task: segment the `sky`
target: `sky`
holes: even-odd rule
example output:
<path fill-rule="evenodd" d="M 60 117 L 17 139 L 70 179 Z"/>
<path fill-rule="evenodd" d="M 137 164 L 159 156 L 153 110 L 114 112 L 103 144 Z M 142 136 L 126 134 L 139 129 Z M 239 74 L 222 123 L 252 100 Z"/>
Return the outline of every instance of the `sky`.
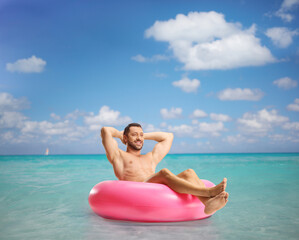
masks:
<path fill-rule="evenodd" d="M 81 1 L 33 0 L 0 0 L 0 154 L 44 154 L 48 147 L 51 154 L 101 154 L 105 152 L 101 144 L 100 129 L 104 126 L 111 126 L 121 131 L 128 123 L 135 122 L 142 124 L 144 132 L 164 131 L 174 133 L 174 140 L 170 153 L 298 152 L 299 148 L 299 69 L 299 0 L 275 0 L 271 1 L 243 0 L 210 1 L 176 0 L 153 1 L 145 0 L 112 1 L 98 0 Z M 156 142 L 146 140 L 142 152 L 150 151 Z M 120 149 L 125 150 L 125 145 L 118 141 Z"/>

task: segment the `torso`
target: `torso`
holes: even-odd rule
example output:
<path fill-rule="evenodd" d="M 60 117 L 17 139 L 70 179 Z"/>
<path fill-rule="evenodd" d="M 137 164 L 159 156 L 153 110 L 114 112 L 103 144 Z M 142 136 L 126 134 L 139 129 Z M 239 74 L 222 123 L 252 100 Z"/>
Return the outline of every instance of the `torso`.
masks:
<path fill-rule="evenodd" d="M 119 180 L 130 181 L 142 182 L 150 176 L 154 174 L 155 173 L 155 169 L 156 167 L 152 158 L 152 153 L 150 152 L 146 154 L 139 157 L 127 152 L 120 150 L 120 155 L 118 160 L 117 158 L 113 165 L 114 171 L 116 176 Z"/>

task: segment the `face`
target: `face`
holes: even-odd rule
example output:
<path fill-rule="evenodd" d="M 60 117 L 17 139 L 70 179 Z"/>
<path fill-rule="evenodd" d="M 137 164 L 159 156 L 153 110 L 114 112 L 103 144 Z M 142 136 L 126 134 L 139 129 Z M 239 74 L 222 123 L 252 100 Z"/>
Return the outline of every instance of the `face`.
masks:
<path fill-rule="evenodd" d="M 124 136 L 126 139 L 127 145 L 136 150 L 141 150 L 143 146 L 144 141 L 142 128 L 138 127 L 130 127 L 130 129 L 128 135 L 129 136 Z"/>

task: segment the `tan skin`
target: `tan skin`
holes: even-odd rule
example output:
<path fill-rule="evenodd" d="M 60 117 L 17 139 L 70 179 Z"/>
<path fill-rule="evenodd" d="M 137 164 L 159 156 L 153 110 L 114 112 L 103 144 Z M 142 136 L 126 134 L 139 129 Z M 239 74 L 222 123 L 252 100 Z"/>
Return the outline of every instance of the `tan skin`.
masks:
<path fill-rule="evenodd" d="M 206 214 L 211 214 L 224 207 L 228 200 L 228 193 L 225 192 L 227 182 L 226 178 L 219 184 L 211 188 L 206 188 L 203 182 L 198 177 L 195 172 L 191 169 L 186 170 L 176 176 L 167 169 L 163 169 L 155 174 L 156 165 L 166 156 L 171 147 L 173 139 L 173 134 L 171 133 L 162 132 L 144 133 L 141 127 L 131 126 L 128 135 L 123 135 L 123 131 L 119 131 L 111 127 L 102 127 L 101 132 L 102 142 L 105 149 L 107 158 L 112 165 L 116 176 L 119 180 L 128 181 L 145 182 L 165 184 L 177 192 L 182 193 L 187 193 L 195 195 L 204 203 Z M 141 155 L 141 150 L 143 146 L 144 140 L 152 140 L 157 141 L 157 143 L 151 152 Z M 126 151 L 119 149 L 117 142 L 114 138 L 119 138 L 127 147 Z"/>

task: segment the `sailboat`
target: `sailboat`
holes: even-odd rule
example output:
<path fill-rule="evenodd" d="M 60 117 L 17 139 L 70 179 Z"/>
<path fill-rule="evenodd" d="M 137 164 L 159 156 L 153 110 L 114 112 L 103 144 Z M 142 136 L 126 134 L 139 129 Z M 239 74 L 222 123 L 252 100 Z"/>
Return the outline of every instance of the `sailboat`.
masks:
<path fill-rule="evenodd" d="M 45 154 L 45 155 L 49 155 L 49 149 L 47 147 Z"/>

